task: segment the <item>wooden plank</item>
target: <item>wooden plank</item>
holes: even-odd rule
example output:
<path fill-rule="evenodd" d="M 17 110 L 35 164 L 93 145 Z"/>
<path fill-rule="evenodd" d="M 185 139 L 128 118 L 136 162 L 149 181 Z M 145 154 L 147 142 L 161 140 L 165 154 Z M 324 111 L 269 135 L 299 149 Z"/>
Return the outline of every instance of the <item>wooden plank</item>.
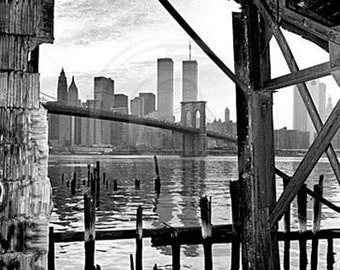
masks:
<path fill-rule="evenodd" d="M 254 0 L 254 2 L 258 8 L 261 14 L 267 21 L 273 33 L 284 56 L 289 68 L 291 72 L 295 72 L 300 71 L 294 57 L 291 51 L 287 41 L 281 31 L 277 23 L 268 6 L 264 0 Z M 323 124 L 319 114 L 312 98 L 305 83 L 297 84 L 299 92 L 306 107 L 309 115 L 315 128 L 319 133 L 322 128 Z M 340 164 L 337 158 L 337 156 L 332 146 L 328 147 L 328 148 L 326 153 L 336 177 L 339 184 L 340 184 Z"/>
<path fill-rule="evenodd" d="M 340 102 L 338 102 L 325 124 L 312 145 L 299 165 L 287 187 L 282 194 L 277 203 L 273 211 L 270 216 L 270 222 L 272 226 L 279 220 L 288 208 L 290 204 L 298 192 L 309 175 L 323 153 L 329 146 L 332 139 L 340 126 Z"/>
<path fill-rule="evenodd" d="M 294 72 L 289 74 L 278 77 L 264 83 L 264 88 L 261 90 L 267 91 L 271 91 L 290 86 L 305 82 L 326 76 L 331 75 L 332 72 L 340 70 L 340 66 L 333 66 L 328 62 L 327 62 Z"/>
<path fill-rule="evenodd" d="M 223 62 L 210 48 L 198 35 L 182 17 L 167 0 L 159 0 L 159 1 L 163 6 L 177 22 L 186 32 L 191 38 L 206 54 L 232 81 L 239 87 L 244 91 L 248 91 L 248 86 L 228 68 Z"/>

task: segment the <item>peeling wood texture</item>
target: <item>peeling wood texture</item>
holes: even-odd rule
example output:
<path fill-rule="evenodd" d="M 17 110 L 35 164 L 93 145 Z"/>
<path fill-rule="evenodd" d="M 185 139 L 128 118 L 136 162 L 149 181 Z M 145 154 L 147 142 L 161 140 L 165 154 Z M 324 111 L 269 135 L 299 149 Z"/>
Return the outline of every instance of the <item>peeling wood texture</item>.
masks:
<path fill-rule="evenodd" d="M 47 130 L 47 111 L 39 105 L 39 74 L 37 69 L 38 45 L 44 42 L 52 43 L 53 39 L 53 17 L 54 1 L 48 0 L 19 0 L 15 1 L 5 0 L 0 0 L 0 187 L 1 191 L 0 202 L 0 269 L 47 269 L 48 237 L 48 220 L 51 209 L 51 186 L 47 175 L 48 159 Z M 35 62 L 29 61 L 29 57 L 34 58 Z"/>

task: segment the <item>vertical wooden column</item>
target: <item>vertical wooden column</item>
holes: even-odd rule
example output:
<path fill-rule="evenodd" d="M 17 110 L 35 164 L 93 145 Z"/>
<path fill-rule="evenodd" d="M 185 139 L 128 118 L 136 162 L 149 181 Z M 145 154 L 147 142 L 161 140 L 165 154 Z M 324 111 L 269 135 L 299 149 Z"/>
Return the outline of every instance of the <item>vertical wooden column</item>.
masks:
<path fill-rule="evenodd" d="M 47 269 L 48 239 L 48 220 L 51 209 L 51 188 L 47 173 L 48 163 L 47 124 L 47 112 L 39 105 L 39 93 L 40 89 L 38 68 L 39 45 L 46 42 L 53 43 L 53 18 L 54 0 L 30 1 L 18 0 L 16 1 L 0 1 L 0 187 L 1 191 L 0 206 L 0 235 L 1 239 L 0 254 L 0 269 Z"/>
<path fill-rule="evenodd" d="M 272 94 L 258 91 L 261 87 L 264 81 L 270 78 L 269 40 L 270 33 L 260 17 L 255 6 L 248 1 L 244 1 L 242 12 L 233 14 L 235 72 L 248 86 L 248 90 L 243 90 L 236 88 L 237 107 L 239 176 L 241 211 L 242 264 L 244 269 L 279 269 L 278 245 L 276 235 L 277 228 L 271 229 L 268 220 L 276 199 L 275 190 L 274 157 L 272 108 Z"/>

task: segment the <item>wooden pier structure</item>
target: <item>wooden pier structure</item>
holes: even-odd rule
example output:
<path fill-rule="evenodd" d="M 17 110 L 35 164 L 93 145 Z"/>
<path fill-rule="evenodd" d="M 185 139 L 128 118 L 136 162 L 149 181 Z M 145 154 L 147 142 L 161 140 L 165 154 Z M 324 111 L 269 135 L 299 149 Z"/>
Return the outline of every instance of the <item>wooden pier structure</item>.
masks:
<path fill-rule="evenodd" d="M 340 184 L 340 164 L 331 143 L 333 137 L 340 125 L 340 101 L 334 108 L 327 121 L 323 124 L 305 82 L 320 77 L 330 75 L 339 83 L 340 57 L 340 6 L 337 1 L 325 0 L 237 0 L 241 8 L 239 12 L 233 14 L 235 72 L 226 66 L 172 6 L 167 0 L 158 0 L 211 59 L 236 84 L 236 95 L 238 134 L 238 161 L 239 179 L 231 184 L 233 200 L 233 224 L 221 228 L 212 226 L 209 215 L 202 211 L 202 228 L 189 229 L 190 233 L 203 231 L 201 237 L 190 238 L 204 246 L 206 260 L 204 269 L 212 269 L 211 245 L 220 242 L 231 242 L 233 253 L 232 269 L 238 269 L 240 262 L 243 269 L 280 270 L 278 241 L 285 241 L 285 250 L 289 250 L 289 241 L 298 239 L 300 247 L 300 268 L 305 269 L 307 260 L 305 244 L 307 240 L 312 239 L 313 253 L 312 259 L 313 269 L 316 269 L 317 248 L 319 239 L 328 239 L 328 270 L 333 268 L 333 238 L 338 238 L 340 232 L 319 230 L 318 220 L 314 222 L 315 226 L 312 232 L 307 231 L 302 217 L 300 232 L 289 232 L 289 208 L 293 199 L 298 196 L 300 216 L 304 216 L 306 210 L 304 204 L 306 193 L 313 194 L 317 200 L 335 209 L 339 208 L 322 197 L 322 180 L 314 191 L 303 185 L 322 154 L 326 153 L 337 180 Z M 48 152 L 46 111 L 39 104 L 39 44 L 53 42 L 53 0 L 1 0 L 0 5 L 0 194 L 1 243 L 0 264 L 2 269 L 46 269 L 48 249 L 51 255 L 53 244 L 48 245 L 48 218 L 51 206 L 50 185 L 47 175 Z M 281 88 L 296 84 L 318 135 L 293 175 L 289 176 L 275 169 L 273 129 L 272 95 Z M 179 269 L 179 250 L 182 243 L 190 244 L 185 236 L 186 229 L 168 228 L 157 230 L 143 230 L 141 219 L 142 208 L 138 208 L 137 229 L 130 233 L 124 232 L 112 233 L 110 238 L 131 236 L 136 239 L 136 269 L 143 269 L 141 238 L 151 236 L 155 245 L 171 245 L 174 252 L 173 267 Z M 283 29 L 293 32 L 313 42 L 329 53 L 329 61 L 315 66 L 300 70 L 282 30 Z M 86 209 L 87 217 L 92 217 L 86 225 L 85 236 L 77 237 L 85 241 L 87 254 L 86 269 L 100 269 L 94 266 L 94 241 L 108 237 L 106 232 L 95 232 L 93 218 L 95 211 L 96 194 L 92 192 L 86 200 L 91 205 Z M 270 78 L 269 40 L 276 39 L 291 73 L 277 78 Z M 275 172 L 285 179 L 285 189 L 277 200 L 276 196 Z M 49 239 L 55 241 L 68 241 L 68 235 L 53 234 Z M 278 232 L 278 221 L 285 216 L 286 232 Z M 284 269 L 289 269 L 289 252 L 285 252 Z M 209 209 L 209 203 L 203 198 L 200 209 Z M 314 216 L 319 217 L 317 202 Z M 99 176 L 99 169 L 94 175 L 93 179 Z M 241 247 L 242 255 L 237 260 Z M 93 183 L 93 191 L 97 183 Z"/>

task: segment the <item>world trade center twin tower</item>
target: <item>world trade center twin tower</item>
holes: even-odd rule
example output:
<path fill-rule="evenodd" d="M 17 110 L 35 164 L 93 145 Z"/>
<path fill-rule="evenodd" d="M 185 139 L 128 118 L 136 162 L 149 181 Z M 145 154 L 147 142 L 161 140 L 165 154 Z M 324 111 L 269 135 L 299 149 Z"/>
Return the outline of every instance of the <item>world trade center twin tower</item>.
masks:
<path fill-rule="evenodd" d="M 158 115 L 161 118 L 168 121 L 173 121 L 174 119 L 173 112 L 174 114 L 174 106 L 173 102 L 174 98 L 174 61 L 170 58 L 162 58 L 157 60 L 157 93 Z M 198 101 L 198 65 L 196 60 L 184 60 L 182 67 L 182 102 L 194 101 Z"/>

